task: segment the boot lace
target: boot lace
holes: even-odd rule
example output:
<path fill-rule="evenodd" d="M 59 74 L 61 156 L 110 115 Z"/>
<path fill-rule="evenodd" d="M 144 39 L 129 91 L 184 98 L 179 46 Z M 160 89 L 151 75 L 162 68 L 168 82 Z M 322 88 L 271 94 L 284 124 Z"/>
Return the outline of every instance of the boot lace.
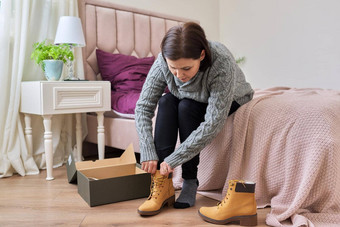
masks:
<path fill-rule="evenodd" d="M 238 183 L 242 183 L 243 186 L 246 187 L 244 183 L 245 183 L 245 181 L 239 180 L 230 180 L 229 183 L 229 187 L 226 195 L 223 200 L 217 203 L 217 209 L 218 209 L 224 205 L 230 197 L 230 192 L 232 191 L 234 186 Z"/>
<path fill-rule="evenodd" d="M 161 176 L 162 177 L 157 177 L 153 175 L 152 176 L 150 188 L 150 194 L 148 198 L 149 201 L 152 197 L 153 198 L 157 199 L 160 194 L 161 191 L 164 186 L 163 184 L 165 180 L 165 177 Z"/>

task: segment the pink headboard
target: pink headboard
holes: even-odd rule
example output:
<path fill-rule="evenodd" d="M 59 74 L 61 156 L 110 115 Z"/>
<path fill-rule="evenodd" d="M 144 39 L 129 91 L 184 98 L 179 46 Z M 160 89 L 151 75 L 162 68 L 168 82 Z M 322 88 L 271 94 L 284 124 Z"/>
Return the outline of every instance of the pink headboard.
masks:
<path fill-rule="evenodd" d="M 82 48 L 84 66 L 85 78 L 89 80 L 95 80 L 100 79 L 96 56 L 96 48 L 113 53 L 118 53 L 140 57 L 155 56 L 160 52 L 160 44 L 163 37 L 168 29 L 180 23 L 189 21 L 188 19 L 176 17 L 125 6 L 118 5 L 107 0 L 78 0 L 79 14 L 81 19 L 86 42 L 86 46 Z"/>

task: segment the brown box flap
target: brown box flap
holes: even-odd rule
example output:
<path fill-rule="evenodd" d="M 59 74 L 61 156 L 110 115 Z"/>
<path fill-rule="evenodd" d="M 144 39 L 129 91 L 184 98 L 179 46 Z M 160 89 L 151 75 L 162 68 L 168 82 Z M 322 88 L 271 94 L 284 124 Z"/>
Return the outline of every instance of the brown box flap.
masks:
<path fill-rule="evenodd" d="M 81 171 L 89 169 L 93 170 L 97 168 L 117 167 L 126 166 L 133 166 L 133 170 L 135 168 L 136 164 L 136 160 L 134 152 L 133 146 L 131 143 L 126 150 L 124 152 L 119 158 L 115 158 L 99 160 L 91 161 L 87 161 L 77 162 L 76 165 L 76 170 Z"/>

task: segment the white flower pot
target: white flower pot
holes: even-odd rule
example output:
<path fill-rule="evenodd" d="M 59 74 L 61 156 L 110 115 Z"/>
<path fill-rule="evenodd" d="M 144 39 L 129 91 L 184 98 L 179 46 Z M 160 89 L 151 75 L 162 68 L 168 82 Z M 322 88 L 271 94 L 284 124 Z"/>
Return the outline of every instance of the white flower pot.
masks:
<path fill-rule="evenodd" d="M 63 67 L 63 61 L 61 60 L 43 60 L 43 68 L 45 76 L 48 81 L 59 81 L 62 73 Z"/>

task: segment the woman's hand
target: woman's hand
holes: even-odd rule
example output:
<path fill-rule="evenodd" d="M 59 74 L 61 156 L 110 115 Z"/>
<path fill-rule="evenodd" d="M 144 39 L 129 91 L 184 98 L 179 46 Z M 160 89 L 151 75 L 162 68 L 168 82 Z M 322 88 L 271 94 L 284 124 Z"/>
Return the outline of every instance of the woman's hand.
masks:
<path fill-rule="evenodd" d="M 160 174 L 166 176 L 168 176 L 171 172 L 172 174 L 173 170 L 170 165 L 163 161 L 160 165 Z"/>
<path fill-rule="evenodd" d="M 142 170 L 146 171 L 148 173 L 155 174 L 157 169 L 157 165 L 158 161 L 154 160 L 149 161 L 143 162 L 142 163 Z"/>

